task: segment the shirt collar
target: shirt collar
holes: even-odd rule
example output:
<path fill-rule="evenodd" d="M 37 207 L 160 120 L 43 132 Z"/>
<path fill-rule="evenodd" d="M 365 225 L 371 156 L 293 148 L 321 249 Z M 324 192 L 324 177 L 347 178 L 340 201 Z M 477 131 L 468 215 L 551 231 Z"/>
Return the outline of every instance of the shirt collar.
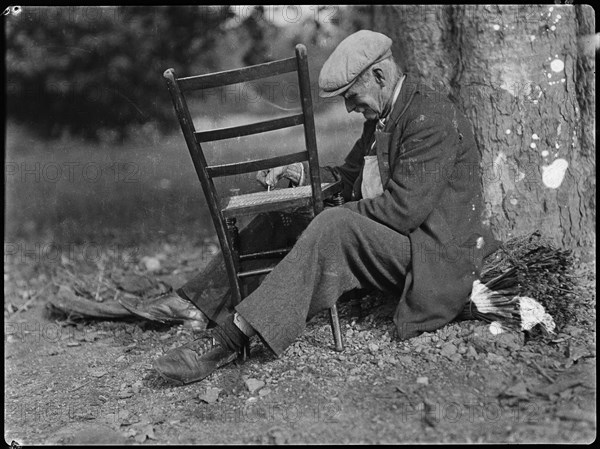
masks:
<path fill-rule="evenodd" d="M 389 115 L 393 109 L 396 102 L 399 96 L 403 82 L 406 77 L 406 74 L 404 74 L 397 83 L 394 90 L 391 103 L 384 117 L 383 117 L 378 120 L 377 127 L 382 130 L 389 116 Z"/>

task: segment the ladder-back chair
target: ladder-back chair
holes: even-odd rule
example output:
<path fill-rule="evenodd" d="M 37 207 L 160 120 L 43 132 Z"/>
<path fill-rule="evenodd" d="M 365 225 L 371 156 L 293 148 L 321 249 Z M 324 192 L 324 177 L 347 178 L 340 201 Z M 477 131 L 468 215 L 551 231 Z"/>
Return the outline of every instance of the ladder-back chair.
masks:
<path fill-rule="evenodd" d="M 243 272 L 242 262 L 246 260 L 270 259 L 284 257 L 291 248 L 245 254 L 241 254 L 236 217 L 253 215 L 299 207 L 312 207 L 315 216 L 324 209 L 324 199 L 331 199 L 336 206 L 342 203 L 340 183 L 321 183 L 306 48 L 300 44 L 295 47 L 295 57 L 237 69 L 202 75 L 177 78 L 174 69 L 167 69 L 164 74 L 177 116 L 214 223 L 224 259 L 234 306 L 247 296 L 246 280 L 269 273 L 273 267 L 264 267 Z M 184 94 L 192 91 L 220 87 L 283 74 L 297 71 L 302 112 L 294 115 L 245 125 L 197 132 L 195 128 Z M 303 124 L 305 150 L 266 158 L 216 165 L 208 165 L 201 143 L 221 140 L 262 133 Z M 308 161 L 310 185 L 293 188 L 243 194 L 226 197 L 218 195 L 213 178 L 249 173 L 304 161 Z M 329 310 L 336 351 L 343 351 L 343 346 L 336 304 Z"/>

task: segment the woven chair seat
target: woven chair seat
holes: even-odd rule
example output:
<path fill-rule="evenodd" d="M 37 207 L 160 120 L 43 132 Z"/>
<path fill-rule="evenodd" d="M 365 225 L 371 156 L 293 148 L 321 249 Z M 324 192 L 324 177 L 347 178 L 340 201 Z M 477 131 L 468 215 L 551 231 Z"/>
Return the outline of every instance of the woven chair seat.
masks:
<path fill-rule="evenodd" d="M 289 203 L 284 206 L 297 207 L 310 205 L 312 193 L 311 185 L 292 188 L 286 188 L 240 195 L 224 198 L 221 205 L 224 216 L 244 215 L 244 209 L 248 209 L 248 213 L 256 213 L 256 206 L 264 206 L 264 211 L 271 210 L 271 206 L 281 208 L 283 203 Z M 336 183 L 321 183 L 321 188 L 325 199 L 332 194 L 332 188 L 340 186 Z"/>

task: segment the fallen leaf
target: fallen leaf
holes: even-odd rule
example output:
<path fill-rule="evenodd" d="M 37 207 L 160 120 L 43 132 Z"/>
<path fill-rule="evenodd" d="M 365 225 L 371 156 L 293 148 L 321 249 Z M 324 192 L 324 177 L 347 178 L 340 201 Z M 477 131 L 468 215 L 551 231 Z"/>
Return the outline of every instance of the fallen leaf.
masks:
<path fill-rule="evenodd" d="M 107 374 L 107 371 L 104 369 L 99 368 L 97 369 L 92 369 L 90 372 L 90 374 L 94 377 L 100 378 Z"/>
<path fill-rule="evenodd" d="M 140 427 L 139 430 L 140 434 L 135 437 L 137 442 L 141 439 L 140 443 L 141 442 L 145 441 L 148 437 L 148 439 L 155 439 L 154 429 L 152 424 L 148 424 Z"/>
<path fill-rule="evenodd" d="M 557 417 L 563 419 L 575 421 L 587 421 L 595 423 L 597 418 L 595 413 L 581 410 L 566 410 L 560 411 L 555 412 Z"/>
<path fill-rule="evenodd" d="M 83 336 L 83 340 L 87 342 L 92 342 L 98 339 L 98 334 L 95 332 L 90 332 L 92 333 L 87 333 Z"/>
<path fill-rule="evenodd" d="M 552 396 L 559 394 L 567 389 L 574 387 L 581 384 L 581 381 L 578 379 L 566 379 L 543 387 L 537 388 L 532 389 L 533 392 L 541 396 L 545 396 L 552 400 Z"/>
<path fill-rule="evenodd" d="M 208 387 L 204 393 L 198 396 L 198 399 L 205 402 L 209 404 L 212 404 L 216 402 L 222 389 L 218 388 Z"/>
<path fill-rule="evenodd" d="M 512 397 L 525 400 L 529 399 L 530 395 L 527 389 L 527 385 L 524 382 L 520 381 L 500 393 L 499 396 L 504 397 Z"/>
<path fill-rule="evenodd" d="M 581 358 L 585 357 L 589 355 L 589 352 L 587 348 L 580 346 L 573 346 L 569 345 L 568 348 L 568 354 L 569 358 L 572 362 L 576 362 Z"/>

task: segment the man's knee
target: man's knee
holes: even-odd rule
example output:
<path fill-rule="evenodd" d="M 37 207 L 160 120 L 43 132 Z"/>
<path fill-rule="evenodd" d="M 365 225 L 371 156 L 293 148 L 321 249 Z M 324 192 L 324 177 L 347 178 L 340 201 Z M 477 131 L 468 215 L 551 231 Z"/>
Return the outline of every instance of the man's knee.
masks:
<path fill-rule="evenodd" d="M 347 209 L 340 207 L 326 209 L 318 215 L 315 218 L 311 224 L 316 227 L 320 227 L 322 229 L 337 229 L 344 224 L 348 225 L 348 220 L 351 219 L 353 212 Z"/>

